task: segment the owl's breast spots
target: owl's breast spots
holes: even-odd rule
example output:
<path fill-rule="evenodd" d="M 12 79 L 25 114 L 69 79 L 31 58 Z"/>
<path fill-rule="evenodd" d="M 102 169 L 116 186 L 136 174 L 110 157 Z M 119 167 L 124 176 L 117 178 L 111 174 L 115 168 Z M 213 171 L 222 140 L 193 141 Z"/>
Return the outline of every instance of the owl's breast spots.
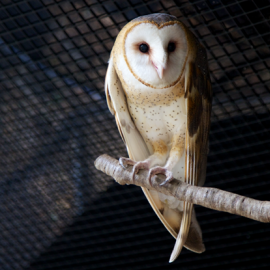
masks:
<path fill-rule="evenodd" d="M 123 83 L 125 93 L 129 104 L 133 104 L 141 107 L 142 106 L 170 106 L 172 102 L 184 96 L 185 91 L 184 88 L 184 79 L 181 80 L 177 85 L 172 88 L 168 89 L 153 89 L 149 88 L 146 90 L 141 90 L 141 89 L 137 87 L 140 85 L 134 85 L 134 86 L 126 83 L 124 79 L 123 80 L 122 85 Z"/>

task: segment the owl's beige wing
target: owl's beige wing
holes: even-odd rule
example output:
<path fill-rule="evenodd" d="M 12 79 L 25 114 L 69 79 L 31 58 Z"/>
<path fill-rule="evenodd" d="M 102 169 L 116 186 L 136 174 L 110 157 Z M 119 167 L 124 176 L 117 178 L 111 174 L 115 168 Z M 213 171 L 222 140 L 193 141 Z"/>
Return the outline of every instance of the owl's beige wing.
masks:
<path fill-rule="evenodd" d="M 129 112 L 124 91 L 123 90 L 120 79 L 119 79 L 113 64 L 113 59 L 111 57 L 107 71 L 105 83 L 105 89 L 108 106 L 111 112 L 115 117 L 118 128 L 121 136 L 126 145 L 128 153 L 130 158 L 136 161 L 140 161 L 144 160 L 149 157 L 150 154 L 146 145 L 141 135 L 135 126 L 131 129 L 131 125 L 134 125 Z M 164 212 L 164 204 L 160 201 L 157 192 L 147 190 L 149 189 L 142 188 L 145 195 L 153 209 L 159 218 L 175 239 L 179 228 L 179 223 L 173 227 L 173 225 L 177 222 L 172 218 L 173 214 L 177 219 L 182 218 L 175 215 L 179 215 L 179 212 L 171 213 L 173 210 L 168 214 L 169 218 L 166 219 L 163 214 Z M 171 210 L 167 209 L 167 213 Z"/>
<path fill-rule="evenodd" d="M 107 101 L 108 106 L 110 111 L 115 117 L 116 122 L 121 136 L 126 145 L 128 152 L 130 157 L 135 160 L 139 160 L 147 158 L 149 154 L 147 147 L 141 135 L 135 126 L 129 112 L 124 91 L 123 90 L 120 79 L 119 79 L 113 64 L 113 60 L 111 56 L 108 67 L 106 75 L 105 84 L 105 89 Z"/>
<path fill-rule="evenodd" d="M 196 57 L 195 60 L 187 64 L 185 76 L 185 92 L 187 115 L 186 142 L 185 145 L 185 180 L 188 184 L 195 185 L 203 185 L 205 179 L 208 147 L 208 139 L 210 124 L 211 107 L 212 93 L 210 80 L 206 60 L 202 63 L 201 58 L 206 59 L 205 50 L 201 47 L 199 52 L 205 56 L 203 57 Z M 187 248 L 197 252 L 203 252 L 204 247 L 197 247 L 195 241 L 192 241 L 191 233 L 189 231 L 192 214 L 193 204 L 184 202 L 184 209 L 180 229 L 170 261 L 174 261 L 181 251 L 183 244 Z"/>

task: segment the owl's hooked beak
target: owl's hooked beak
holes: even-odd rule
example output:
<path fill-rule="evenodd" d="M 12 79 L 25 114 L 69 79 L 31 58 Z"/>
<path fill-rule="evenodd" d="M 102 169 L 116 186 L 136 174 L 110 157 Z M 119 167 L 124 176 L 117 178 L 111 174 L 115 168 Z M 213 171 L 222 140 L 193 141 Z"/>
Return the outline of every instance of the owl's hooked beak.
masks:
<path fill-rule="evenodd" d="M 160 79 L 164 78 L 163 77 L 164 71 L 166 69 L 167 65 L 167 59 L 168 57 L 166 53 L 165 53 L 162 58 L 158 61 L 154 62 L 153 60 L 152 63 L 155 68 Z"/>
<path fill-rule="evenodd" d="M 157 67 L 157 72 L 160 79 L 162 79 L 164 71 L 165 68 L 160 65 L 161 66 Z"/>

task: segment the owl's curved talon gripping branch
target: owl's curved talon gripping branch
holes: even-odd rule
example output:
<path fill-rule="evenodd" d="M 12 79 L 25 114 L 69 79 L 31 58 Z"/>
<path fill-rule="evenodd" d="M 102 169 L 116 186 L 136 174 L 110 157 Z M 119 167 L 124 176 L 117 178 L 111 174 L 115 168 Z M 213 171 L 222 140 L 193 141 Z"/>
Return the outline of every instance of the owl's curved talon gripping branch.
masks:
<path fill-rule="evenodd" d="M 132 179 L 134 183 L 134 179 L 135 175 L 139 172 L 139 170 L 145 169 L 149 170 L 149 162 L 146 161 L 136 162 L 128 158 L 121 157 L 119 160 L 119 164 L 125 169 L 127 169 L 128 165 L 132 165 L 133 166 L 132 175 Z"/>
<path fill-rule="evenodd" d="M 119 164 L 124 168 L 122 169 L 127 169 L 128 165 L 132 165 L 133 166 L 137 163 L 129 158 L 122 157 L 120 158 L 119 159 Z"/>
<path fill-rule="evenodd" d="M 152 180 L 151 182 L 152 177 L 158 174 L 162 174 L 166 176 L 166 177 L 165 181 L 160 184 L 161 186 L 165 185 L 170 182 L 174 179 L 173 176 L 172 171 L 168 169 L 165 167 L 155 166 L 157 167 L 152 168 L 149 172 L 148 176 L 148 180 L 150 183 L 152 187 Z"/>
<path fill-rule="evenodd" d="M 152 186 L 152 178 L 158 174 L 162 174 L 166 176 L 166 177 L 165 181 L 160 184 L 161 186 L 166 184 L 170 182 L 174 179 L 173 176 L 172 171 L 168 169 L 165 167 L 157 166 L 153 168 L 150 169 L 149 162 L 147 161 L 142 161 L 136 162 L 132 160 L 129 158 L 128 158 L 123 157 L 119 158 L 119 164 L 125 169 L 127 169 L 129 164 L 130 165 L 133 166 L 132 175 L 132 179 L 134 183 L 134 178 L 135 176 L 139 171 L 144 169 L 149 171 L 147 179 L 148 180 L 150 185 Z"/>
<path fill-rule="evenodd" d="M 135 175 L 134 179 L 132 179 L 132 167 L 128 167 L 127 169 L 123 169 L 123 166 L 119 164 L 119 161 L 105 154 L 97 158 L 95 162 L 95 167 L 108 175 L 112 176 L 120 185 L 129 184 L 134 184 L 148 189 L 152 189 L 167 195 L 174 196 L 176 199 L 203 206 L 212 209 L 242 216 L 258 221 L 268 223 L 270 222 L 270 201 L 261 201 L 242 196 L 232 193 L 214 188 L 206 187 L 193 186 L 180 181 L 172 181 L 165 186 L 160 184 L 164 182 L 164 176 L 162 175 L 156 176 L 151 186 L 147 178 L 148 176 L 148 170 L 142 170 L 139 175 Z"/>

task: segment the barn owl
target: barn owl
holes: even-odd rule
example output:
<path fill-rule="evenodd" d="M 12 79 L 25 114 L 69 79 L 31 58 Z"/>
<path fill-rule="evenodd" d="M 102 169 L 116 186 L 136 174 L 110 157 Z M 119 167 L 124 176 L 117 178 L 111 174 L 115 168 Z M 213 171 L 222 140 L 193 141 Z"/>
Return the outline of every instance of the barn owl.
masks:
<path fill-rule="evenodd" d="M 155 175 L 163 173 L 166 177 L 164 184 L 170 182 L 172 178 L 194 185 L 203 185 L 205 179 L 208 147 L 208 139 L 211 109 L 211 87 L 205 50 L 188 28 L 175 17 L 167 14 L 152 14 L 134 19 L 123 28 L 118 35 L 111 53 L 105 81 L 105 87 L 107 102 L 109 109 L 114 116 L 120 133 L 128 151 L 129 158 L 120 158 L 119 162 L 122 166 L 133 165 L 133 176 L 142 169 L 149 170 L 148 178 L 150 182 Z M 192 251 L 199 253 L 205 251 L 201 230 L 196 218 L 192 204 L 177 200 L 173 197 L 162 194 L 155 191 L 142 188 L 145 195 L 155 212 L 168 230 L 177 239 L 169 262 L 174 261 L 180 253 L 183 246 Z"/>

